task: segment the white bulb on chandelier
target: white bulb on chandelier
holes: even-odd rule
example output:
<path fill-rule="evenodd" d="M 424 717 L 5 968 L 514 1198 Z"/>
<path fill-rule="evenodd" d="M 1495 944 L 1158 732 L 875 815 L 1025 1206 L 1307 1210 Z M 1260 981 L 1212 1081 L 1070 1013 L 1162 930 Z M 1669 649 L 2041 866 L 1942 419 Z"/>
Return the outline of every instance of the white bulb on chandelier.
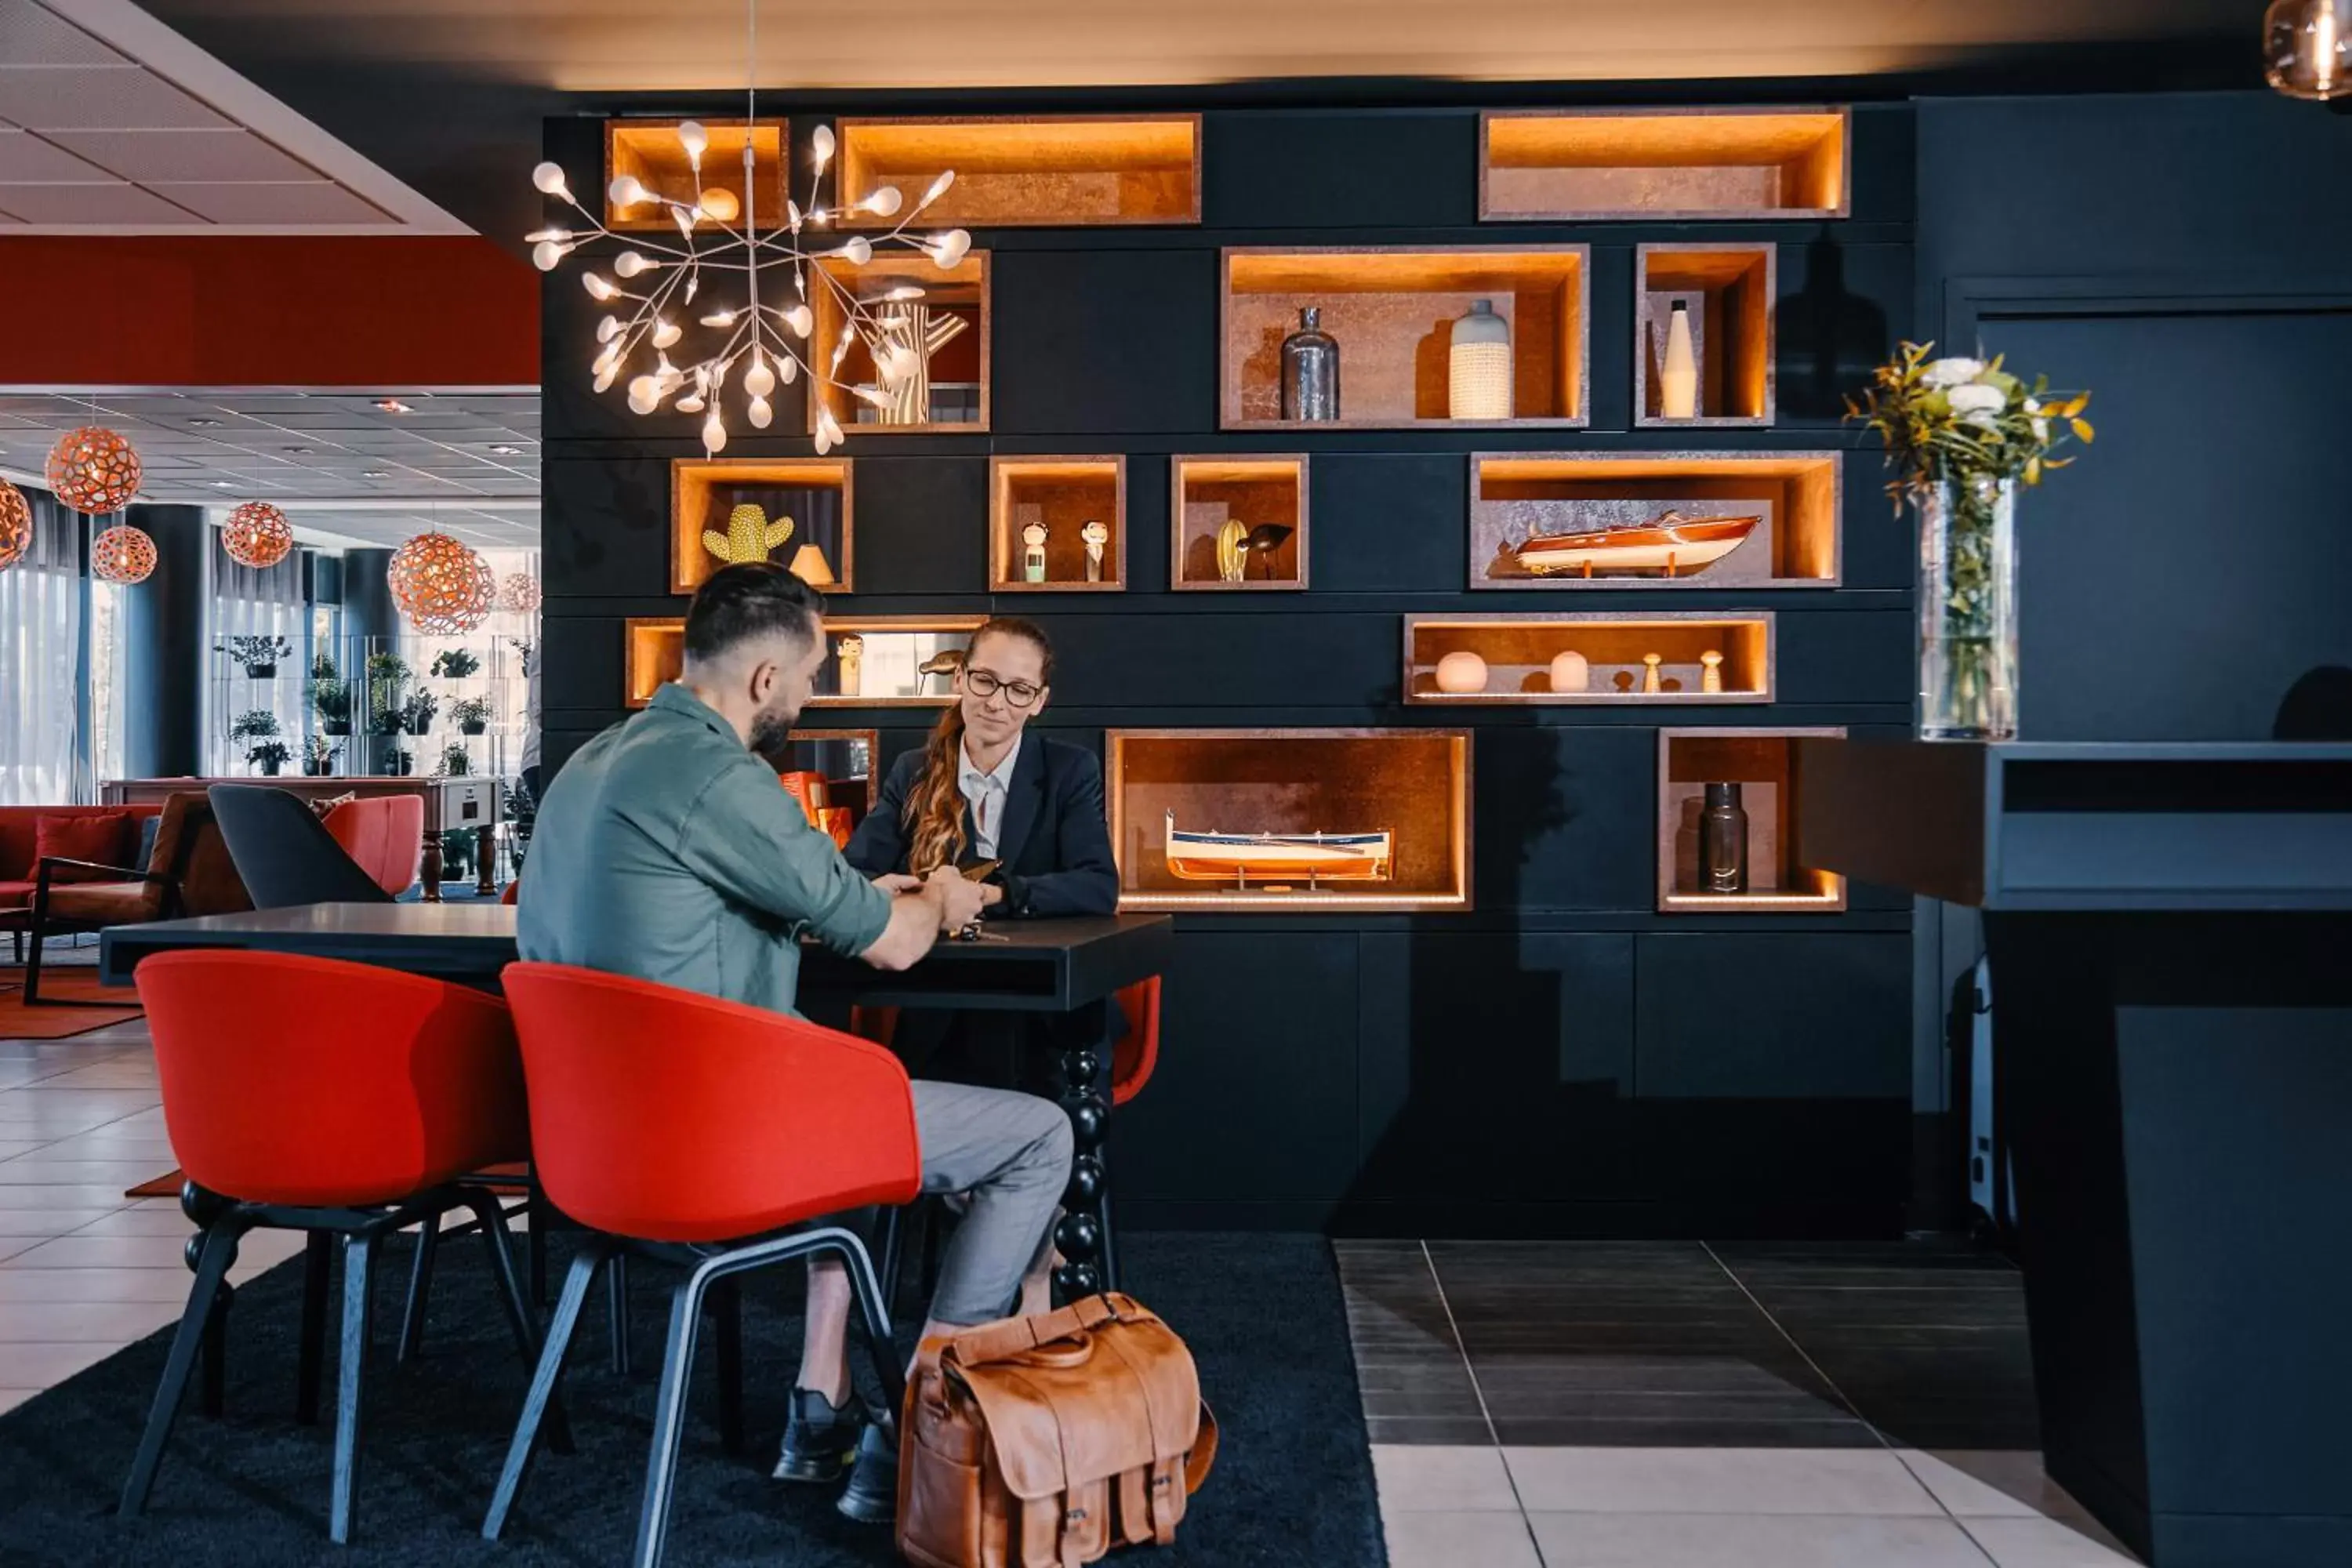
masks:
<path fill-rule="evenodd" d="M 539 242 L 533 248 L 532 258 L 534 266 L 543 272 L 552 271 L 569 252 L 571 247 L 550 240 Z"/>
<path fill-rule="evenodd" d="M 755 398 L 762 398 L 774 390 L 775 377 L 759 349 L 755 347 L 752 353 L 751 364 L 743 376 L 742 384 L 746 392 Z"/>
<path fill-rule="evenodd" d="M 622 331 L 622 324 L 617 317 L 608 314 L 600 320 L 596 331 L 596 337 L 600 342 L 608 342 Z"/>
<path fill-rule="evenodd" d="M 702 325 L 717 328 L 724 328 L 732 326 L 737 317 L 737 311 L 730 310 L 700 318 Z"/>
<path fill-rule="evenodd" d="M 937 267 L 943 270 L 952 269 L 963 260 L 971 247 L 971 237 L 968 232 L 959 228 L 933 237 L 925 247 Z"/>
<path fill-rule="evenodd" d="M 942 172 L 927 189 L 916 208 L 919 212 L 931 205 L 951 186 L 955 178 L 954 171 L 950 169 Z"/>
<path fill-rule="evenodd" d="M 593 389 L 600 394 L 609 389 L 617 376 L 619 363 L 615 361 L 603 365 L 593 380 Z"/>
<path fill-rule="evenodd" d="M 877 407 L 886 409 L 891 406 L 893 400 L 887 394 L 874 386 L 863 384 L 847 388 L 853 395 Z"/>
<path fill-rule="evenodd" d="M 867 196 L 862 205 L 867 209 L 880 216 L 888 216 L 896 214 L 903 204 L 903 195 L 896 186 L 884 185 L 877 188 Z"/>
<path fill-rule="evenodd" d="M 552 162 L 542 162 L 533 169 L 532 179 L 535 187 L 544 195 L 569 200 L 564 174 L 561 166 Z"/>
<path fill-rule="evenodd" d="M 790 385 L 796 380 L 798 373 L 797 361 L 786 356 L 777 362 L 781 382 L 785 384 Z"/>
<path fill-rule="evenodd" d="M 690 394 L 687 396 L 679 399 L 676 405 L 678 412 L 688 414 L 701 413 L 707 405 L 706 401 L 699 394 Z"/>
<path fill-rule="evenodd" d="M 702 155 L 709 143 L 708 132 L 701 124 L 693 121 L 687 121 L 680 123 L 677 129 L 677 139 L 692 165 L 698 169 Z"/>
<path fill-rule="evenodd" d="M 643 416 L 651 414 L 657 405 L 659 399 L 656 379 L 651 374 L 641 374 L 632 379 L 627 387 L 627 402 L 632 412 Z"/>
<path fill-rule="evenodd" d="M 890 289 L 881 297 L 884 302 L 900 302 L 924 298 L 925 290 L 918 285 L 900 285 Z"/>
<path fill-rule="evenodd" d="M 872 260 L 873 249 L 870 241 L 862 237 L 856 237 L 847 241 L 835 252 L 857 266 L 867 265 Z"/>
<path fill-rule="evenodd" d="M 822 408 L 819 414 L 814 437 L 815 450 L 822 457 L 834 447 L 842 444 L 844 438 L 842 431 L 830 408 Z"/>
<path fill-rule="evenodd" d="M 691 233 L 699 216 L 699 208 L 676 204 L 672 209 L 672 216 L 682 235 L 690 238 Z"/>
<path fill-rule="evenodd" d="M 835 138 L 832 127 L 821 124 L 812 133 L 811 142 L 814 155 L 816 167 L 821 170 L 830 160 L 835 149 Z"/>
<path fill-rule="evenodd" d="M 796 304 L 783 311 L 783 317 L 787 324 L 796 336 L 804 340 L 809 337 L 813 330 L 813 315 L 806 304 Z"/>
<path fill-rule="evenodd" d="M 651 340 L 656 350 L 665 349 L 677 343 L 683 335 L 682 329 L 666 320 L 658 320 Z"/>
<path fill-rule="evenodd" d="M 624 356 L 625 342 L 622 341 L 613 341 L 599 353 L 592 363 L 592 370 L 600 373 L 617 365 Z"/>
<path fill-rule="evenodd" d="M 634 278 L 646 271 L 656 269 L 660 264 L 633 250 L 625 250 L 614 259 L 614 269 L 616 275 L 625 279 Z"/>
<path fill-rule="evenodd" d="M 590 295 L 600 301 L 609 301 L 619 297 L 622 291 L 600 275 L 591 272 L 582 274 L 583 286 Z"/>
<path fill-rule="evenodd" d="M 648 199 L 650 193 L 635 176 L 624 174 L 615 177 L 608 187 L 608 197 L 614 207 L 625 208 Z"/>
<path fill-rule="evenodd" d="M 702 426 L 701 439 L 708 454 L 715 456 L 725 447 L 728 434 L 715 406 Z"/>
<path fill-rule="evenodd" d="M 570 230 L 558 227 L 547 227 L 524 236 L 526 242 L 534 244 L 550 241 L 560 242 L 570 241 L 573 237 Z"/>
<path fill-rule="evenodd" d="M 764 396 L 753 395 L 749 401 L 747 407 L 747 418 L 755 428 L 766 429 L 772 420 L 772 408 Z"/>
<path fill-rule="evenodd" d="M 915 375 L 921 369 L 922 360 L 908 344 L 894 344 L 877 367 L 885 381 L 895 384 Z"/>

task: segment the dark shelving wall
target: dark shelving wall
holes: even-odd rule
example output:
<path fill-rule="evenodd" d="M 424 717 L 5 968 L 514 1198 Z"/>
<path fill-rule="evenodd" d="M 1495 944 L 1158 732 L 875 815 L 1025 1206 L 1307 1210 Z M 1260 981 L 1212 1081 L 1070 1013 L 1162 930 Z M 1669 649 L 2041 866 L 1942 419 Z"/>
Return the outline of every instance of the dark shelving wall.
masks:
<path fill-rule="evenodd" d="M 1840 221 L 1477 223 L 1478 112 L 1473 108 L 1223 108 L 1151 99 L 1153 106 L 1203 108 L 1203 223 L 1185 227 L 976 230 L 993 270 L 993 427 L 987 435 L 853 437 L 857 591 L 837 612 L 888 615 L 1006 609 L 1044 622 L 1062 659 L 1048 729 L 1093 747 L 1108 727 L 1468 726 L 1475 731 L 1474 910 L 1446 915 L 1182 915 L 1158 1078 L 1117 1123 L 1112 1161 L 1128 1224 L 1318 1226 L 1403 1234 L 1885 1234 L 1898 1227 L 1910 1183 L 1912 965 L 1909 902 L 1864 887 L 1838 915 L 1655 913 L 1659 724 L 1907 730 L 1911 699 L 1909 534 L 1879 494 L 1879 458 L 1840 424 L 1841 401 L 1906 331 L 1914 296 L 1914 110 L 1906 104 L 1855 107 L 1850 216 Z M 1218 427 L 1219 247 L 1229 246 L 1449 246 L 1527 242 L 1591 246 L 1589 429 L 1221 433 Z M 1843 580 L 1836 588 L 1660 590 L 1633 595 L 1467 591 L 1468 453 L 1507 450 L 1661 451 L 1844 450 Z M 587 384 L 597 314 L 572 264 L 547 280 L 544 327 L 547 761 L 623 716 L 623 620 L 683 612 L 667 591 L 668 463 L 701 454 L 690 416 L 636 417 Z M 1775 700 L 1710 708 L 1405 707 L 1400 694 L 1400 621 L 1406 612 L 1770 609 L 1778 622 Z M 1696 239 L 1778 245 L 1777 423 L 1765 429 L 1633 430 L 1635 246 Z M 1168 593 L 1171 454 L 1309 451 L 1312 592 L 1259 595 Z M 1127 454 L 1127 592 L 989 596 L 986 552 L 991 454 Z M 547 144 L 579 192 L 602 188 L 600 118 L 551 121 Z M 879 727 L 883 764 L 919 742 L 932 711 L 840 710 L 813 722 Z M 733 432 L 728 457 L 807 453 L 798 403 L 782 400 L 771 433 Z M 856 113 L 942 112 L 938 104 L 859 101 Z M 1017 112 L 1041 105 L 1011 96 L 957 111 Z M 1059 96 L 1054 112 L 1131 107 Z M 644 109 L 726 113 L 683 100 Z"/>

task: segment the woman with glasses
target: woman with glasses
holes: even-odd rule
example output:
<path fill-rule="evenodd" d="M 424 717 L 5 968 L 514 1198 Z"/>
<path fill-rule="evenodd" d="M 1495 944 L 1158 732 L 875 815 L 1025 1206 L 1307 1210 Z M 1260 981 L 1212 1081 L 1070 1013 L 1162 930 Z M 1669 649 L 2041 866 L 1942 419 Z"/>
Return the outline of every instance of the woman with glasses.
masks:
<path fill-rule="evenodd" d="M 871 877 L 897 871 L 920 877 L 940 867 L 992 867 L 982 879 L 984 918 L 1108 915 L 1117 908 L 1117 872 L 1106 827 L 1100 766 L 1086 749 L 1024 732 L 1049 702 L 1053 652 L 1043 630 L 1024 618 L 996 617 L 975 632 L 953 687 L 956 696 L 921 752 L 901 755 L 845 852 L 850 863 Z"/>

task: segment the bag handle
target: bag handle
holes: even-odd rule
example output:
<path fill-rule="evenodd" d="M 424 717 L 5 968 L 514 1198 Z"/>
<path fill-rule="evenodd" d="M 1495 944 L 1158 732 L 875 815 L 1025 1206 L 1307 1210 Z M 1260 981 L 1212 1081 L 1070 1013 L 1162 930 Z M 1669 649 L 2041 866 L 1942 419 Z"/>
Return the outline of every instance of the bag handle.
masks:
<path fill-rule="evenodd" d="M 1196 1492 L 1205 1480 L 1213 1464 L 1218 1446 L 1219 1428 L 1213 1411 L 1206 1401 L 1201 1403 L 1199 1433 L 1186 1460 L 1185 1481 L 1187 1495 Z"/>
<path fill-rule="evenodd" d="M 1060 1341 L 1077 1340 L 1083 1348 L 1088 1343 L 1088 1331 L 1106 1322 L 1118 1321 L 1119 1313 L 1106 1297 L 1096 1294 L 1048 1313 L 1024 1318 L 1014 1318 L 967 1331 L 949 1341 L 946 1349 L 959 1364 L 970 1366 L 998 1361 Z"/>

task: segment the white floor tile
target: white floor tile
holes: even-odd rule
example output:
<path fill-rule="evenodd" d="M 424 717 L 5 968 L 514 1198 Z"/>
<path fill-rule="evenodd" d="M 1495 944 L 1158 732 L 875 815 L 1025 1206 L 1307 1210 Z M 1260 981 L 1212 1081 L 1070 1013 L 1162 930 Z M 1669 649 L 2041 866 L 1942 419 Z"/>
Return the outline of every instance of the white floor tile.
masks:
<path fill-rule="evenodd" d="M 120 1194 L 126 1188 L 152 1180 L 170 1168 L 170 1162 L 137 1155 L 97 1159 L 74 1157 L 56 1152 L 55 1146 L 0 1163 L 0 1184 L 106 1184 Z"/>
<path fill-rule="evenodd" d="M 1515 1512 L 1402 1512 L 1383 1519 L 1390 1568 L 1544 1568 L 1524 1518 Z"/>
<path fill-rule="evenodd" d="M 6 1162 L 18 1156 L 53 1146 L 52 1141 L 37 1139 L 0 1139 L 0 1162 Z"/>
<path fill-rule="evenodd" d="M 1893 1453 L 1881 1449 L 1507 1447 L 1504 1454 L 1528 1510 L 1700 1514 L 1704 1513 L 1942 1516 L 1935 1499 Z"/>
<path fill-rule="evenodd" d="M 89 1237 L 65 1236 L 38 1245 L 7 1260 L 6 1268 L 147 1268 L 185 1270 L 182 1241 L 166 1237 Z"/>
<path fill-rule="evenodd" d="M 75 1233 L 87 1236 L 132 1236 L 187 1237 L 196 1228 L 174 1201 L 138 1202 L 97 1218 Z"/>
<path fill-rule="evenodd" d="M 121 1348 L 115 1343 L 81 1342 L 78 1342 L 0 1343 L 0 1387 L 47 1388 L 79 1373 Z"/>
<path fill-rule="evenodd" d="M 2080 1505 L 2043 1472 L 2040 1453 L 2030 1450 L 1950 1450 L 1932 1452 L 1902 1449 L 1901 1458 L 1950 1513 L 1958 1518 L 2082 1517 Z"/>
<path fill-rule="evenodd" d="M 1983 1557 L 1959 1525 L 1946 1518 L 1836 1517 L 1787 1515 L 1571 1513 L 1537 1513 L 1529 1516 L 1546 1568 L 1986 1568 Z"/>
<path fill-rule="evenodd" d="M 182 1307 L 164 1302 L 118 1301 L 108 1303 L 75 1302 L 0 1302 L 0 1343 L 96 1342 L 116 1348 L 141 1339 L 181 1315 Z"/>
<path fill-rule="evenodd" d="M 24 1238 L 47 1239 L 72 1233 L 115 1212 L 108 1207 L 78 1207 L 59 1209 L 20 1209 L 0 1208 L 0 1238 Z"/>
<path fill-rule="evenodd" d="M 19 1389 L 0 1387 L 0 1414 L 5 1414 L 35 1396 L 43 1390 L 32 1389 Z"/>
<path fill-rule="evenodd" d="M 14 1184 L 0 1181 L 0 1209 L 17 1210 L 115 1209 L 125 1205 L 124 1188 L 117 1184 L 70 1184 L 31 1183 Z M 9 1165 L 0 1163 L 0 1172 L 5 1172 Z"/>
<path fill-rule="evenodd" d="M 1492 1446 L 1408 1445 L 1373 1444 L 1370 1448 L 1382 1514 L 1412 1511 L 1519 1511 L 1519 1504 L 1499 1450 Z"/>
<path fill-rule="evenodd" d="M 2130 1568 L 2137 1560 L 2085 1534 L 2074 1525 L 2058 1520 L 2038 1519 L 1970 1519 L 1962 1523 L 2000 1568 Z"/>
<path fill-rule="evenodd" d="M 144 1268 L 0 1268 L 0 1314 L 15 1304 L 44 1302 L 92 1303 L 145 1302 L 184 1305 L 193 1285 L 193 1274 Z"/>

